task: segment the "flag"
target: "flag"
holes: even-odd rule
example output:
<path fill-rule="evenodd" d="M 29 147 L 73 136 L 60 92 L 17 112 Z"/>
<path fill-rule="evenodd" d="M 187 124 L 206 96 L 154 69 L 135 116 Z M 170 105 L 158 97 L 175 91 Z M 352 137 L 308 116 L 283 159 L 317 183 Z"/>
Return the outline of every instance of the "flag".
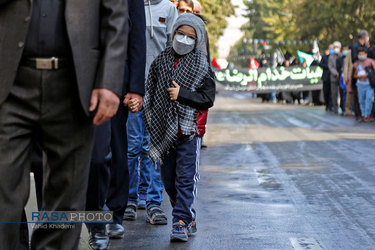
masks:
<path fill-rule="evenodd" d="M 273 65 L 271 66 L 276 67 L 279 65 L 282 65 L 284 63 L 285 59 L 285 58 L 280 48 L 279 48 L 274 52 L 273 59 Z"/>
<path fill-rule="evenodd" d="M 302 64 L 305 60 L 308 68 L 309 66 L 310 68 L 310 66 L 314 60 L 314 57 L 312 55 L 302 52 L 298 50 L 297 49 L 297 53 L 300 61 Z"/>
<path fill-rule="evenodd" d="M 250 60 L 249 68 L 252 69 L 258 69 L 260 65 L 261 64 L 257 61 L 256 61 L 254 57 L 251 57 Z"/>
<path fill-rule="evenodd" d="M 313 56 L 316 61 L 320 61 L 321 60 L 321 56 L 319 50 L 318 41 L 319 40 L 315 39 L 313 45 L 313 51 L 312 49 Z"/>
<path fill-rule="evenodd" d="M 212 67 L 219 69 L 221 68 L 216 59 L 217 58 L 213 58 L 211 63 Z"/>

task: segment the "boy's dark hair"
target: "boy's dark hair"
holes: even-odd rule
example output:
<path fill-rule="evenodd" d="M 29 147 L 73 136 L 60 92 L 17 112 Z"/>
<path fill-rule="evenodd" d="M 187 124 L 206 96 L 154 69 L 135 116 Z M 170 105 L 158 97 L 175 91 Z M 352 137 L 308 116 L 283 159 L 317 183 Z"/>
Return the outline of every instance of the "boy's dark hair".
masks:
<path fill-rule="evenodd" d="M 178 3 L 178 8 L 179 6 L 181 1 L 183 1 L 189 6 L 193 9 L 194 9 L 194 2 L 191 0 L 179 0 Z"/>
<path fill-rule="evenodd" d="M 361 47 L 360 46 L 357 50 L 357 54 L 362 53 L 360 52 L 365 52 L 367 55 L 367 50 L 365 48 Z"/>

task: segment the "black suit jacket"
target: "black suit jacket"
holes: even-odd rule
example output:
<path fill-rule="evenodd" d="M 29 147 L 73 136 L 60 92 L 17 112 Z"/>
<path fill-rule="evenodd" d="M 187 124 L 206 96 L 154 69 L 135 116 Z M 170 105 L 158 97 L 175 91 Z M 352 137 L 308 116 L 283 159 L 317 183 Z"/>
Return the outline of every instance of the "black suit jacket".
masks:
<path fill-rule="evenodd" d="M 323 70 L 322 80 L 325 82 L 329 82 L 330 80 L 330 72 L 328 66 L 328 62 L 329 56 L 325 55 L 323 55 L 323 56 L 319 64 L 319 65 Z"/>
<path fill-rule="evenodd" d="M 140 0 L 128 0 L 129 12 L 129 38 L 127 54 L 126 60 L 124 82 L 123 95 L 130 92 L 139 94 L 143 96 L 145 92 L 145 76 L 146 54 L 146 23 L 145 16 L 144 1 Z"/>
<path fill-rule="evenodd" d="M 127 47 L 128 25 L 127 21 L 128 17 L 127 0 L 66 0 L 65 16 L 68 35 L 72 52 L 80 100 L 83 108 L 87 115 L 89 114 L 89 106 L 91 93 L 94 88 L 103 88 L 111 90 L 120 96 L 122 94 L 123 78 Z M 8 0 L 0 0 L 1 7 L 0 8 L 0 106 L 7 97 L 14 82 L 26 39 L 32 8 L 32 0 L 26 0 L 10 1 L 4 4 Z"/>
<path fill-rule="evenodd" d="M 10 0 L 0 0 L 0 5 L 4 4 Z"/>

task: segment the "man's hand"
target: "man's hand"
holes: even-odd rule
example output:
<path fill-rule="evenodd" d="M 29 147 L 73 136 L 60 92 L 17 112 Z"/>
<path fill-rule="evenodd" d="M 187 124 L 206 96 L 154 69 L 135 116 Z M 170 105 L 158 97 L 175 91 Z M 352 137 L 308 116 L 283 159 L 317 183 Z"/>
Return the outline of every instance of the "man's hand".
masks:
<path fill-rule="evenodd" d="M 341 74 L 337 73 L 336 78 L 339 79 L 340 75 Z"/>
<path fill-rule="evenodd" d="M 93 120 L 94 125 L 100 125 L 107 121 L 116 114 L 119 104 L 119 97 L 113 92 L 107 89 L 100 88 L 102 89 L 94 89 L 92 92 L 89 111 L 92 112 L 96 109 L 99 104 L 99 106 L 97 112 Z"/>
<path fill-rule="evenodd" d="M 170 97 L 171 100 L 173 101 L 177 100 L 180 88 L 180 86 L 174 81 L 172 81 L 172 82 L 175 87 L 176 88 L 169 88 L 168 90 Z"/>
<path fill-rule="evenodd" d="M 141 95 L 134 93 L 127 93 L 127 95 L 125 97 L 123 102 L 124 106 L 128 106 L 128 110 L 129 109 L 131 113 L 135 113 L 141 110 L 143 105 L 143 98 Z"/>

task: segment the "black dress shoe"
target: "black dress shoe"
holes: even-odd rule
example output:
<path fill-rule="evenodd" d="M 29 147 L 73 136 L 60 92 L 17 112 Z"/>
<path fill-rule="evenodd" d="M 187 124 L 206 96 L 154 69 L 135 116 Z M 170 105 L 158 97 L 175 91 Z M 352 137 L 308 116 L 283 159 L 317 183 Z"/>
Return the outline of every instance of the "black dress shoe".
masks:
<path fill-rule="evenodd" d="M 109 238 L 107 234 L 106 233 L 98 232 L 91 232 L 89 236 L 89 243 L 90 249 L 95 250 L 105 250 L 108 248 L 109 244 Z"/>

